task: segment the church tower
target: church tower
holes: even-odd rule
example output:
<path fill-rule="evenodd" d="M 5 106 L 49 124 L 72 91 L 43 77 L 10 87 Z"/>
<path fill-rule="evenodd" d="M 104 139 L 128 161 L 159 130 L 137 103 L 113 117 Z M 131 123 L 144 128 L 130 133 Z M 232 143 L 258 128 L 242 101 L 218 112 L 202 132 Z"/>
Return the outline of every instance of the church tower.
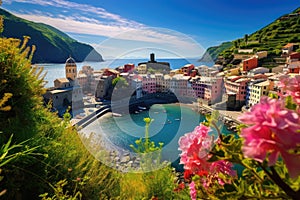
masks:
<path fill-rule="evenodd" d="M 66 78 L 70 79 L 74 81 L 76 79 L 77 75 L 77 67 L 74 59 L 70 56 L 66 61 L 65 66 Z"/>

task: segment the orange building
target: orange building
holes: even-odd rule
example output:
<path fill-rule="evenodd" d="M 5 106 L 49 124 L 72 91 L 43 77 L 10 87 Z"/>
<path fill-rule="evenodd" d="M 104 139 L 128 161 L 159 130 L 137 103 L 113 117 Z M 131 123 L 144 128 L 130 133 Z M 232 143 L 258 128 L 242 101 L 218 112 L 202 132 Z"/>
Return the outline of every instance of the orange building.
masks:
<path fill-rule="evenodd" d="M 187 64 L 181 68 L 182 72 L 185 76 L 190 76 L 194 74 L 195 72 L 195 66 L 192 64 Z"/>
<path fill-rule="evenodd" d="M 103 76 L 112 76 L 114 78 L 119 77 L 120 72 L 116 70 L 112 69 L 106 68 L 103 73 Z"/>
<path fill-rule="evenodd" d="M 243 60 L 242 66 L 243 70 L 244 71 L 248 71 L 257 67 L 258 65 L 258 58 L 254 56 L 253 57 Z"/>

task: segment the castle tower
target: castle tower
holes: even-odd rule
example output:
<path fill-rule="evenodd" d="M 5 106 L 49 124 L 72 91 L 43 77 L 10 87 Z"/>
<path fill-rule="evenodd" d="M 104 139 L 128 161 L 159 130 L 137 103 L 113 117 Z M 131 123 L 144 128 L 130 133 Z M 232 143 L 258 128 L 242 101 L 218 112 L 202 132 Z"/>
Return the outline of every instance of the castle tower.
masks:
<path fill-rule="evenodd" d="M 69 57 L 66 61 L 65 66 L 66 78 L 68 78 L 74 81 L 76 79 L 77 75 L 77 67 L 75 61 L 72 57 Z"/>

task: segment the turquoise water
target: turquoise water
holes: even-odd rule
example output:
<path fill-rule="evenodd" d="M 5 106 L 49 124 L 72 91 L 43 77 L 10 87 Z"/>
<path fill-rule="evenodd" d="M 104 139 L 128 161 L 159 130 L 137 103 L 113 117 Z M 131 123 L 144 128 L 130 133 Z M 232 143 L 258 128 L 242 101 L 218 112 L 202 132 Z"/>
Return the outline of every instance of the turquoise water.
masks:
<path fill-rule="evenodd" d="M 153 121 L 150 125 L 149 130 L 150 140 L 156 142 L 163 142 L 164 146 L 162 152 L 162 158 L 171 162 L 176 161 L 180 152 L 178 149 L 178 141 L 180 137 L 187 133 L 192 131 L 200 122 L 204 121 L 204 117 L 190 108 L 179 104 L 158 104 L 153 106 L 147 111 L 142 111 L 137 114 L 126 115 L 121 117 L 117 117 L 105 116 L 100 118 L 82 130 L 83 133 L 88 134 L 92 132 L 106 140 L 105 145 L 110 149 L 115 149 L 131 151 L 130 144 L 134 144 L 137 139 L 144 137 L 145 123 L 143 120 L 145 117 L 149 117 L 153 119 Z M 222 131 L 225 133 L 229 133 L 225 126 Z M 217 133 L 214 131 L 210 133 L 217 137 Z"/>

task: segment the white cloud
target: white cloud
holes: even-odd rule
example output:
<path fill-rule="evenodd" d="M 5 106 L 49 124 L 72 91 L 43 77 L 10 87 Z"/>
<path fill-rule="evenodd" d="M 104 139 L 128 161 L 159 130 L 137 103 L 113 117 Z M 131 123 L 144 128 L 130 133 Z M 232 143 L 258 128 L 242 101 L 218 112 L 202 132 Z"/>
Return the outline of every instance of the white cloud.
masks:
<path fill-rule="evenodd" d="M 110 20 L 114 22 L 124 26 L 137 27 L 144 26 L 144 25 L 134 21 L 123 18 L 120 16 L 116 14 L 111 13 L 100 7 L 96 7 L 86 4 L 81 4 L 69 1 L 61 0 L 10 0 L 10 3 L 13 2 L 23 3 L 39 5 L 44 6 L 50 6 L 60 8 L 75 10 L 94 14 L 103 19 Z"/>
<path fill-rule="evenodd" d="M 78 34 L 86 34 L 90 35 L 103 36 L 111 39 L 105 41 L 101 44 L 96 46 L 102 46 L 102 49 L 107 49 L 108 53 L 120 52 L 117 54 L 124 54 L 124 51 L 128 51 L 128 48 L 135 49 L 146 47 L 152 47 L 164 49 L 175 52 L 180 55 L 187 56 L 200 56 L 204 52 L 203 48 L 198 45 L 196 41 L 185 35 L 171 30 L 156 28 L 150 28 L 143 24 L 130 20 L 124 18 L 116 14 L 111 13 L 102 8 L 100 8 L 85 4 L 80 4 L 63 0 L 12 0 L 12 1 L 21 3 L 36 4 L 42 6 L 47 6 L 48 12 L 33 10 L 30 12 L 14 13 L 20 17 L 29 20 L 48 24 L 66 32 Z M 49 6 L 59 8 L 65 8 L 59 13 L 49 13 L 50 11 Z M 68 8 L 77 12 L 68 13 Z M 115 50 L 109 52 L 109 48 Z"/>

